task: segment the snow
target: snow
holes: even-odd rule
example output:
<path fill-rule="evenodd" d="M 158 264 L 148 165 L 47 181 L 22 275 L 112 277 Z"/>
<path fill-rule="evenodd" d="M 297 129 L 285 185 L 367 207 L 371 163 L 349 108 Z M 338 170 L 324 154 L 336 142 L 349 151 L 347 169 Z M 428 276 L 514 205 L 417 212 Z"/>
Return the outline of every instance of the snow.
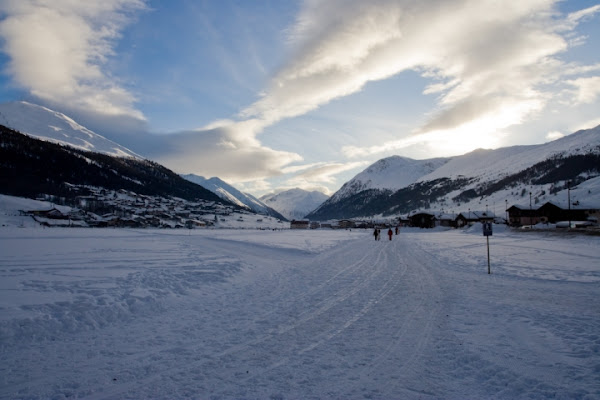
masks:
<path fill-rule="evenodd" d="M 82 126 L 67 116 L 63 114 L 38 105 L 21 101 L 0 104 L 0 123 L 10 128 L 40 139 L 71 146 L 81 150 L 104 153 L 112 156 L 142 158 L 130 150 Z"/>
<path fill-rule="evenodd" d="M 478 177 L 482 179 L 489 180 L 516 173 L 526 169 L 537 163 L 548 159 L 555 155 L 562 155 L 566 156 L 586 153 L 596 151 L 600 144 L 600 125 L 592 129 L 577 132 L 554 141 L 539 145 L 505 147 L 493 150 L 479 149 L 461 156 L 455 157 L 429 174 L 421 176 L 417 181 L 427 181 L 445 177 L 454 178 L 461 176 L 470 177 Z"/>
<path fill-rule="evenodd" d="M 207 189 L 216 194 L 221 198 L 231 202 L 239 206 L 244 207 L 252 208 L 251 205 L 255 205 L 247 196 L 222 180 L 216 177 L 214 177 L 209 179 L 193 174 L 180 175 L 185 179 L 202 186 Z"/>
<path fill-rule="evenodd" d="M 321 192 L 317 191 L 307 191 L 299 188 L 296 188 L 277 193 L 265 195 L 260 197 L 260 201 L 279 212 L 283 216 L 289 220 L 302 219 L 328 199 L 328 196 Z"/>
<path fill-rule="evenodd" d="M 155 230 L 20 227 L 6 211 L 0 218 L 0 399 L 83 398 L 87 399 L 212 398 L 298 399 L 337 398 L 353 399 L 524 398 L 600 399 L 600 237 L 509 230 L 496 224 L 490 240 L 491 275 L 487 274 L 486 242 L 478 224 L 467 230 L 436 230 L 404 229 L 391 240 L 374 241 L 369 230 L 237 230 L 233 229 Z"/>
<path fill-rule="evenodd" d="M 395 191 L 414 183 L 422 177 L 440 168 L 451 159 L 445 158 L 435 158 L 423 160 L 416 160 L 399 156 L 392 156 L 377 161 L 366 169 L 344 184 L 332 197 L 332 201 L 339 201 L 365 190 L 370 189 L 390 190 Z"/>

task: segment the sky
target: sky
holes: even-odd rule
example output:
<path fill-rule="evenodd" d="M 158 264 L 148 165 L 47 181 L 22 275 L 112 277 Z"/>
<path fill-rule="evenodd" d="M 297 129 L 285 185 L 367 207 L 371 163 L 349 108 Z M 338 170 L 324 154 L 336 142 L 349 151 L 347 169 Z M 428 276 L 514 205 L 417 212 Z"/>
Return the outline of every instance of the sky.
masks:
<path fill-rule="evenodd" d="M 456 156 L 477 149 L 544 143 L 600 123 L 600 1 L 579 0 L 526 0 L 502 2 L 489 0 L 307 0 L 303 1 L 259 0 L 105 0 L 99 3 L 75 0 L 0 0 L 0 102 L 24 100 L 63 112 L 90 129 L 176 171 L 220 178 L 255 196 L 296 187 L 332 194 L 344 183 L 378 159 L 394 155 L 420 159 Z"/>

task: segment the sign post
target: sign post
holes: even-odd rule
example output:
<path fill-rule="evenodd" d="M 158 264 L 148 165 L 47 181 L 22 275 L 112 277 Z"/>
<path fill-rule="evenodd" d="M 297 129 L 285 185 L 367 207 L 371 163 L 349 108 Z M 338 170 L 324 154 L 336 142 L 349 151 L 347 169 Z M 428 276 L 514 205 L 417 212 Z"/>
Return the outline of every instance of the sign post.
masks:
<path fill-rule="evenodd" d="M 483 222 L 483 234 L 486 238 L 487 244 L 487 254 L 488 270 L 488 274 L 491 274 L 490 262 L 489 241 L 489 236 L 492 236 L 492 223 L 490 222 Z"/>

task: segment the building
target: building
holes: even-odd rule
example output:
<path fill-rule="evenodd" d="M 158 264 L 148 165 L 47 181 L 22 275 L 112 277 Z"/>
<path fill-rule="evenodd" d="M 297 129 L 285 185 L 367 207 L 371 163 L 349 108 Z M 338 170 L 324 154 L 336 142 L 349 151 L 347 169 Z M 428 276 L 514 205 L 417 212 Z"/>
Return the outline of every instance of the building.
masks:
<path fill-rule="evenodd" d="M 355 222 L 351 220 L 345 219 L 344 220 L 340 220 L 338 221 L 338 225 L 340 229 L 345 229 L 354 228 L 355 226 Z"/>
<path fill-rule="evenodd" d="M 509 216 L 508 219 L 510 226 L 534 225 L 542 221 L 537 212 L 537 209 L 531 208 L 528 206 L 514 205 L 509 207 L 507 211 Z"/>
<path fill-rule="evenodd" d="M 582 204 L 577 202 L 568 207 L 568 205 L 562 204 L 555 202 L 547 202 L 536 208 L 530 208 L 529 206 L 513 205 L 507 210 L 509 215 L 509 224 L 512 226 L 517 226 L 534 225 L 540 223 L 555 223 L 563 221 L 597 221 L 600 214 L 600 206 L 596 206 L 588 204 Z"/>
<path fill-rule="evenodd" d="M 436 219 L 435 215 L 430 213 L 425 212 L 421 212 L 408 216 L 410 227 L 429 228 L 434 228 Z"/>
<path fill-rule="evenodd" d="M 437 222 L 439 226 L 448 227 L 457 227 L 457 215 L 453 213 L 439 213 L 437 217 Z"/>
<path fill-rule="evenodd" d="M 474 224 L 480 222 L 493 222 L 495 218 L 495 214 L 490 211 L 470 211 L 459 213 L 455 220 L 455 227 L 461 227 Z"/>
<path fill-rule="evenodd" d="M 290 229 L 308 229 L 310 224 L 310 221 L 308 220 L 292 220 L 290 223 Z"/>

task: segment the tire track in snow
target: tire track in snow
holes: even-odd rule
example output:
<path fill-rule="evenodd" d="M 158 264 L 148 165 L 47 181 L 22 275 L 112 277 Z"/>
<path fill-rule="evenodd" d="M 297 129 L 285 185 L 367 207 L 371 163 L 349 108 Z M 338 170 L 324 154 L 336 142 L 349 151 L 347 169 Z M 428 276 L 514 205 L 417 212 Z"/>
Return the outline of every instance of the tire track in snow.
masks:
<path fill-rule="evenodd" d="M 279 354 L 277 360 L 259 368 L 255 367 L 254 377 L 244 377 L 243 371 L 236 373 L 236 384 L 254 381 L 257 374 L 262 376 L 275 370 L 289 368 L 295 365 L 309 353 L 313 353 L 311 357 L 315 358 L 314 351 L 327 346 L 331 340 L 341 335 L 342 339 L 346 330 L 371 312 L 374 307 L 396 289 L 406 268 L 393 268 L 392 276 L 384 274 L 389 271 L 391 266 L 389 244 L 378 244 L 379 247 L 365 247 L 361 245 L 359 251 L 365 255 L 357 265 L 361 268 L 352 268 L 354 275 L 367 270 L 368 274 L 353 276 L 352 284 L 345 284 L 343 279 L 336 283 L 344 284 L 340 289 L 336 288 L 334 294 L 328 296 L 329 300 L 324 302 L 322 306 L 307 311 L 308 317 L 303 319 L 294 329 L 312 329 L 308 345 L 296 343 L 287 350 L 285 355 Z M 358 294 L 362 290 L 366 295 L 358 307 L 344 307 L 343 304 Z M 290 343 L 289 339 L 284 338 L 284 334 L 291 333 L 289 328 L 268 339 L 275 343 L 281 342 Z M 321 315 L 326 311 L 343 316 L 334 323 L 326 324 L 329 319 L 327 315 Z M 340 257 L 337 253 L 328 255 L 329 262 L 339 262 Z M 308 326 L 309 320 L 315 320 L 318 324 L 328 325 L 324 327 L 316 326 Z M 268 396 L 268 393 L 256 393 L 258 397 Z M 325 286 L 324 290 L 332 290 Z M 349 272 L 347 267 L 343 272 Z"/>
<path fill-rule="evenodd" d="M 374 382 L 375 376 L 374 372 L 382 369 L 391 371 L 396 375 L 402 375 L 406 369 L 413 373 L 418 373 L 424 366 L 418 359 L 424 348 L 431 343 L 432 331 L 435 320 L 439 318 L 440 306 L 429 311 L 424 309 L 435 303 L 436 295 L 429 292 L 438 288 L 430 273 L 423 264 L 414 267 L 415 254 L 408 257 L 408 261 L 399 259 L 398 250 L 404 251 L 401 246 L 388 244 L 383 248 L 379 248 L 374 270 L 371 262 L 367 267 L 371 269 L 370 280 L 362 287 L 370 292 L 362 306 L 353 310 L 335 309 L 345 315 L 342 319 L 313 338 L 311 343 L 305 347 L 291 349 L 286 357 L 279 357 L 275 362 L 256 371 L 254 375 L 262 376 L 278 369 L 289 369 L 297 366 L 298 359 L 312 352 L 312 364 L 322 358 L 323 349 L 335 346 L 334 339 L 341 341 L 352 340 L 353 335 L 345 335 L 348 328 L 362 321 L 372 319 L 371 313 L 380 314 L 373 309 L 383 303 L 387 302 L 387 310 L 393 312 L 399 295 L 412 287 L 409 302 L 411 306 L 407 313 L 401 316 L 400 326 L 389 337 L 394 339 L 370 347 L 371 351 L 376 347 L 378 351 L 364 354 L 373 361 L 356 371 L 350 371 L 350 385 L 345 393 L 328 393 L 334 397 L 356 397 L 363 387 L 378 387 L 375 397 L 387 393 L 393 396 L 406 392 L 415 393 L 408 388 L 399 389 L 397 383 L 390 381 L 379 383 Z M 256 382 L 256 377 L 243 378 L 244 374 L 242 370 L 236 374 L 238 383 Z M 397 365 L 391 365 L 390 355 L 396 355 L 402 351 L 403 362 Z M 348 287 L 344 297 L 348 298 L 357 294 L 356 287 Z M 327 383 L 323 382 L 316 393 L 326 393 Z M 251 396 L 265 397 L 269 393 L 253 392 Z M 362 329 L 362 340 L 371 333 Z M 373 283 L 372 287 L 367 287 L 369 283 Z M 415 270 L 408 272 L 409 267 Z"/>
<path fill-rule="evenodd" d="M 361 255 L 355 261 L 344 266 L 329 278 L 323 281 L 315 287 L 287 300 L 284 306 L 254 318 L 248 324 L 254 324 L 265 319 L 272 314 L 286 315 L 287 319 L 254 338 L 232 345 L 220 352 L 200 360 L 195 360 L 184 367 L 174 365 L 167 368 L 171 376 L 185 373 L 190 370 L 198 371 L 205 367 L 210 367 L 216 362 L 221 363 L 228 360 L 250 359 L 249 354 L 255 352 L 257 348 L 265 347 L 267 342 L 276 347 L 278 343 L 289 341 L 281 337 L 292 335 L 315 319 L 319 319 L 337 305 L 345 301 L 362 289 L 371 281 L 374 274 L 380 272 L 387 264 L 380 259 L 385 254 L 372 250 L 363 253 L 360 249 L 354 249 L 353 243 L 337 247 L 333 252 L 333 256 L 328 252 L 327 258 L 331 258 L 336 262 L 345 261 L 345 257 L 341 256 L 349 249 L 353 249 L 354 255 Z M 282 365 L 299 353 L 297 348 L 293 346 L 291 355 L 278 356 L 276 361 L 271 363 L 263 369 L 267 371 Z M 121 389 L 114 387 L 95 398 L 109 398 L 123 394 L 129 390 L 128 385 L 123 384 Z M 135 364 L 154 357 L 158 357 L 160 353 L 169 352 L 170 348 L 162 348 L 145 354 L 134 362 Z M 142 380 L 136 380 L 136 385 L 142 385 L 150 383 L 156 379 L 156 374 L 149 374 Z M 305 298 L 311 299 L 310 307 L 297 312 L 298 303 Z M 185 353 L 194 354 L 194 344 L 190 343 Z M 310 258 L 306 265 L 314 264 L 315 260 Z M 373 264 L 381 267 L 374 270 L 370 268 Z M 238 383 L 244 379 L 235 378 Z M 180 348 L 176 351 L 182 352 Z"/>
<path fill-rule="evenodd" d="M 423 390 L 412 388 L 414 378 L 406 378 L 422 372 L 424 367 L 422 357 L 425 348 L 433 346 L 432 339 L 434 326 L 440 315 L 441 303 L 439 288 L 422 255 L 417 253 L 402 237 L 388 251 L 388 257 L 397 259 L 403 267 L 403 273 L 393 285 L 397 291 L 396 296 L 389 300 L 393 302 L 401 302 L 409 306 L 398 308 L 398 317 L 389 335 L 390 339 L 360 371 L 360 376 L 345 395 L 385 398 L 397 398 L 400 394 L 414 396 L 417 392 L 420 396 L 427 395 Z M 381 382 L 374 385 L 374 381 Z"/>

